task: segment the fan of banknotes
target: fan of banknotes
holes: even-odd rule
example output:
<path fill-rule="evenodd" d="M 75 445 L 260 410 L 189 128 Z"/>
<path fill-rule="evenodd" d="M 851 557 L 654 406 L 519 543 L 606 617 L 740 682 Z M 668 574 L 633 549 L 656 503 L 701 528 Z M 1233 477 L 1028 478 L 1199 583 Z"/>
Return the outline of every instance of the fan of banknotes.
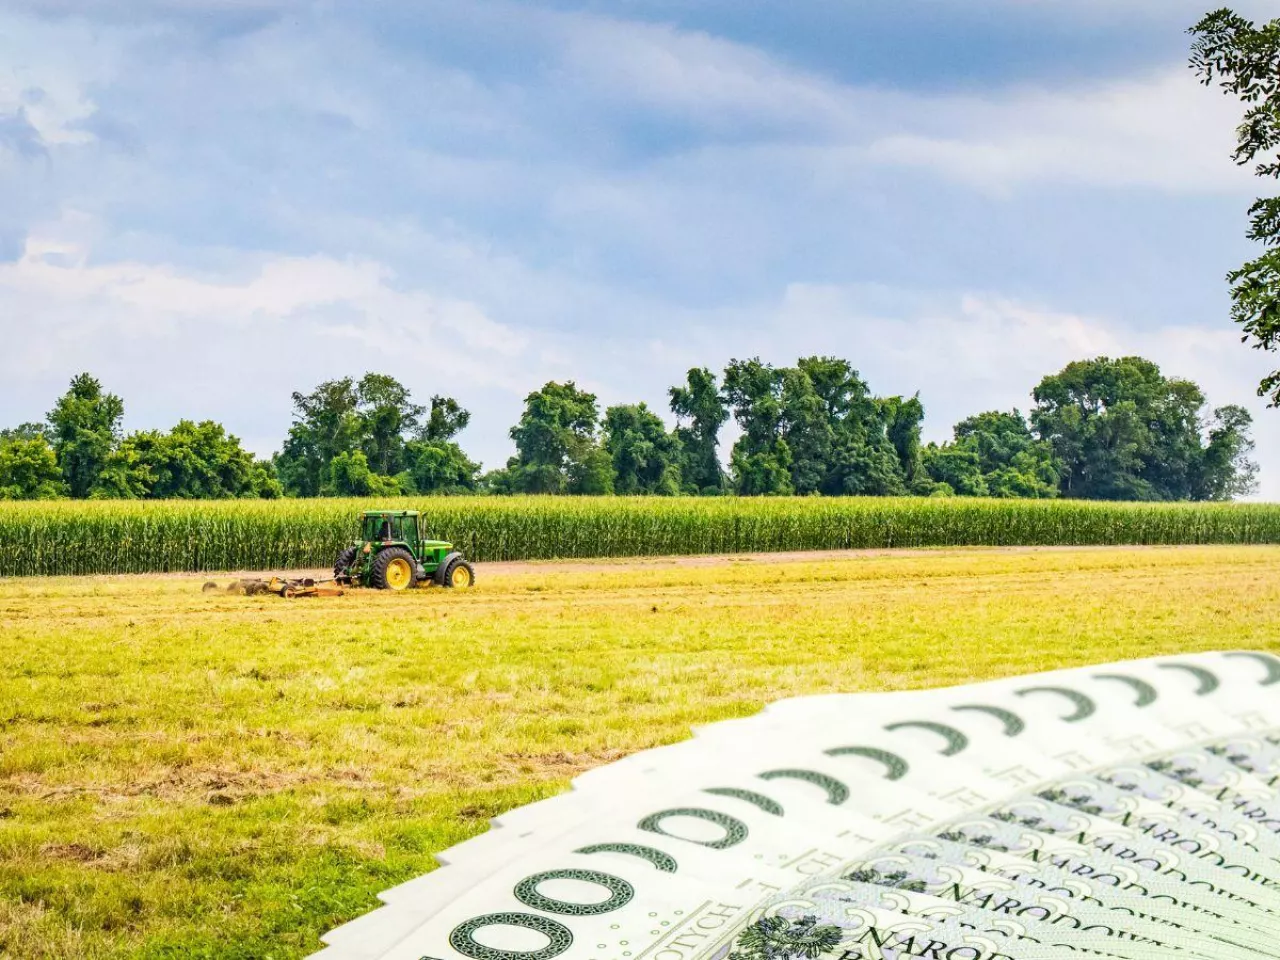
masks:
<path fill-rule="evenodd" d="M 440 855 L 442 868 L 382 893 L 384 906 L 327 934 L 323 960 L 846 960 L 917 957 L 932 960 L 1012 960 L 1093 956 L 1129 958 L 1280 958 L 1280 659 L 1254 650 L 1148 659 L 926 691 L 818 696 L 779 701 L 754 717 L 702 727 L 690 741 L 638 754 L 582 775 L 569 793 L 507 813 L 487 832 Z"/>

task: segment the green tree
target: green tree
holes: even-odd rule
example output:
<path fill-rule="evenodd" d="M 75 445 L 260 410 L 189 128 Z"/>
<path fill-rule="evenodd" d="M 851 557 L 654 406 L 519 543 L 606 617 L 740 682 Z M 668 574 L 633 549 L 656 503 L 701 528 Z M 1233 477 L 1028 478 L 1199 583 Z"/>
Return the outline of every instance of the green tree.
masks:
<path fill-rule="evenodd" d="M 354 380 L 348 377 L 324 382 L 309 394 L 293 392 L 294 420 L 282 449 L 276 458 L 277 472 L 287 491 L 292 495 L 308 497 L 318 496 L 331 478 L 330 465 L 337 456 L 353 452 L 359 448 L 362 438 L 363 422 L 358 409 L 360 400 Z"/>
<path fill-rule="evenodd" d="M 72 378 L 69 389 L 56 403 L 48 418 L 54 451 L 71 496 L 84 497 L 90 493 L 119 439 L 124 408 L 123 402 L 118 396 L 104 392 L 99 381 L 86 372 Z"/>
<path fill-rule="evenodd" d="M 327 495 L 357 497 L 379 497 L 400 496 L 409 492 L 403 478 L 380 475 L 371 470 L 367 457 L 362 450 L 339 453 L 330 463 L 324 489 Z"/>
<path fill-rule="evenodd" d="M 776 440 L 765 449 L 745 450 L 739 441 L 732 452 L 730 464 L 737 492 L 744 496 L 786 495 L 793 493 L 790 470 L 792 459 L 789 447 L 784 440 Z"/>
<path fill-rule="evenodd" d="M 1225 7 L 1207 15 L 1189 31 L 1195 37 L 1190 64 L 1206 86 L 1217 83 L 1224 93 L 1238 97 L 1247 106 L 1238 134 L 1234 158 L 1239 166 L 1254 163 L 1257 176 L 1280 179 L 1280 18 L 1260 26 Z M 1249 238 L 1268 248 L 1261 256 L 1230 273 L 1233 320 L 1242 326 L 1243 340 L 1264 351 L 1280 350 L 1280 197 L 1260 198 L 1251 206 Z M 1280 406 L 1280 369 L 1263 378 L 1257 394 L 1268 398 L 1271 406 Z"/>
<path fill-rule="evenodd" d="M 16 429 L 0 431 L 0 500 L 54 499 L 66 496 L 68 491 L 54 451 L 42 429 L 38 425 L 25 424 Z"/>
<path fill-rule="evenodd" d="M 1035 438 L 1021 413 L 1016 410 L 1010 412 L 988 411 L 963 420 L 954 429 L 954 442 L 940 446 L 932 444 L 924 451 L 925 468 L 933 481 L 947 484 L 955 493 L 965 496 L 1036 498 L 1056 498 L 1061 475 L 1061 466 L 1050 443 Z"/>
<path fill-rule="evenodd" d="M 642 402 L 634 405 L 621 405 L 608 408 L 605 413 L 603 447 L 610 457 L 614 492 L 621 494 L 644 494 L 673 495 L 680 492 L 680 442 L 677 436 L 668 432 L 663 421 Z"/>
<path fill-rule="evenodd" d="M 477 490 L 480 465 L 469 459 L 453 438 L 470 423 L 470 413 L 459 405 L 455 399 L 437 395 L 432 397 L 428 419 L 420 427 L 415 438 L 405 444 L 404 458 L 414 492 L 429 494 L 453 494 Z"/>
<path fill-rule="evenodd" d="M 836 425 L 828 416 L 824 399 L 818 393 L 809 375 L 804 369 L 797 367 L 778 370 L 781 384 L 781 415 L 779 429 L 781 441 L 790 457 L 789 468 L 789 485 L 792 492 L 801 495 L 817 494 L 822 491 L 829 472 L 836 435 Z"/>
<path fill-rule="evenodd" d="M 371 470 L 381 475 L 388 476 L 399 473 L 403 465 L 402 458 L 406 436 L 417 430 L 424 408 L 411 402 L 410 391 L 396 379 L 384 374 L 366 373 L 356 386 L 357 407 L 356 412 L 360 425 L 361 445 Z"/>
<path fill-rule="evenodd" d="M 452 398 L 433 396 L 429 412 L 413 402 L 410 390 L 392 376 L 368 372 L 358 381 L 346 378 L 324 382 L 309 394 L 293 393 L 295 419 L 275 466 L 287 492 L 299 496 L 341 495 L 384 496 L 397 492 L 446 493 L 475 489 L 479 466 L 470 460 L 452 438 L 468 424 L 471 415 Z"/>
<path fill-rule="evenodd" d="M 757 359 L 731 362 L 725 373 L 724 393 L 743 432 L 730 458 L 739 494 L 830 494 L 893 495 L 907 492 L 907 485 L 929 487 L 922 465 L 919 430 L 924 410 L 917 399 L 873 398 L 867 385 L 847 361 L 832 357 L 810 357 L 799 360 L 794 368 L 775 369 Z"/>
<path fill-rule="evenodd" d="M 510 435 L 517 448 L 517 456 L 508 463 L 510 487 L 517 492 L 534 493 L 608 493 L 611 488 L 607 455 L 599 446 L 597 435 L 599 414 L 595 395 L 578 390 L 574 382 L 561 383 L 549 382 L 543 388 L 528 395 L 525 400 L 525 410 L 518 424 L 510 430 Z"/>
<path fill-rule="evenodd" d="M 452 398 L 436 395 L 431 398 L 430 410 L 427 421 L 420 429 L 418 439 L 429 442 L 448 442 L 469 425 L 471 416 L 469 411 L 463 409 L 457 401 Z"/>
<path fill-rule="evenodd" d="M 983 470 L 981 456 L 970 444 L 958 442 L 944 445 L 930 444 L 926 447 L 923 456 L 926 471 L 935 483 L 946 486 L 953 494 L 971 497 L 985 497 L 991 495 Z"/>
<path fill-rule="evenodd" d="M 833 357 L 802 358 L 797 364 L 822 400 L 831 438 L 827 469 L 819 491 L 828 495 L 898 495 L 906 492 L 904 466 L 889 433 L 890 422 L 902 405 L 901 399 L 878 400 L 871 395 L 869 386 L 847 360 Z M 909 433 L 915 430 L 914 449 L 919 447 L 918 424 L 911 426 L 909 411 L 897 419 L 896 431 L 905 453 L 910 457 L 914 446 Z"/>
<path fill-rule="evenodd" d="M 742 433 L 732 452 L 730 461 L 737 492 L 744 495 L 779 495 L 793 493 L 791 477 L 792 453 L 784 437 L 783 373 L 756 358 L 744 361 L 731 360 L 724 373 L 724 396 Z"/>
<path fill-rule="evenodd" d="M 884 421 L 886 438 L 895 451 L 906 488 L 913 492 L 927 492 L 929 484 L 923 461 L 921 438 L 921 427 L 924 417 L 924 408 L 917 394 L 910 399 L 899 397 L 884 398 L 879 403 L 879 412 Z"/>
<path fill-rule="evenodd" d="M 1237 490 L 1250 484 L 1252 467 L 1246 456 L 1251 445 L 1248 414 L 1237 408 L 1225 408 L 1214 418 L 1204 418 L 1205 397 L 1191 381 L 1164 377 L 1156 364 L 1138 357 L 1102 358 L 1071 363 L 1059 373 L 1044 378 L 1033 393 L 1036 404 L 1030 419 L 1041 440 L 1049 441 L 1061 466 L 1061 492 L 1068 497 L 1121 500 L 1165 500 L 1204 499 L 1210 490 Z"/>
<path fill-rule="evenodd" d="M 707 368 L 693 368 L 687 372 L 685 385 L 669 388 L 671 410 L 677 419 L 676 436 L 680 444 L 680 474 L 683 491 L 690 493 L 720 493 L 725 487 L 725 478 L 718 454 L 719 432 L 729 416 L 725 401 L 720 393 L 715 376 Z"/>
<path fill-rule="evenodd" d="M 16 440 L 49 439 L 49 428 L 47 424 L 26 422 L 17 427 L 0 430 L 0 440 Z"/>
<path fill-rule="evenodd" d="M 404 457 L 408 465 L 407 474 L 413 492 L 424 494 L 458 494 L 477 490 L 480 465 L 470 459 L 456 442 L 411 440 L 406 445 Z"/>
<path fill-rule="evenodd" d="M 614 494 L 613 480 L 614 481 L 612 460 L 608 452 L 597 443 L 586 449 L 579 458 L 572 461 L 569 466 L 567 492 L 574 495 L 595 496 Z"/>
<path fill-rule="evenodd" d="M 1257 466 L 1248 458 L 1254 447 L 1251 435 L 1252 416 L 1244 408 L 1236 405 L 1228 405 L 1215 410 L 1207 427 L 1208 440 L 1195 475 L 1192 500 L 1223 501 L 1250 494 L 1256 489 Z"/>
<path fill-rule="evenodd" d="M 183 419 L 168 433 L 154 430 L 136 432 L 126 437 L 111 454 L 92 491 L 94 497 L 165 499 L 221 499 L 237 497 L 275 497 L 281 495 L 281 488 L 268 466 L 256 461 L 222 425 L 212 421 L 194 422 Z"/>

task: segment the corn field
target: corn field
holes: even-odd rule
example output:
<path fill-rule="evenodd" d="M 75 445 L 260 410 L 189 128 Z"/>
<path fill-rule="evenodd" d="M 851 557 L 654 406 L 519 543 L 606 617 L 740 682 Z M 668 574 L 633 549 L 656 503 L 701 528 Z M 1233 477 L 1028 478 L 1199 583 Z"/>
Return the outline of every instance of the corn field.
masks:
<path fill-rule="evenodd" d="M 982 545 L 1243 544 L 1280 543 L 1280 504 L 1129 504 L 1054 501 L 888 498 L 623 498 L 461 497 L 396 500 L 174 501 L 144 502 L 79 501 L 0 503 L 0 576 L 288 569 L 329 566 L 339 549 L 356 538 L 359 512 L 371 508 L 421 509 L 426 535 L 452 541 L 477 561 L 706 554 L 765 551 Z"/>

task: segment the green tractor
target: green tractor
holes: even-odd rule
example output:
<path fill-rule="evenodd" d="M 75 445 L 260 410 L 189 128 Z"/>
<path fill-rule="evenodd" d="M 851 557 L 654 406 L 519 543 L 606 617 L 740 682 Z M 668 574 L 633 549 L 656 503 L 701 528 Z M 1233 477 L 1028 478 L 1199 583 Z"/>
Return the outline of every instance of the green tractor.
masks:
<path fill-rule="evenodd" d="M 425 539 L 420 535 L 420 513 L 414 511 L 367 511 L 362 514 L 361 541 L 340 551 L 334 566 L 334 578 L 339 583 L 380 589 L 403 590 L 430 582 L 446 587 L 470 587 L 476 582 L 474 568 L 451 543 Z"/>

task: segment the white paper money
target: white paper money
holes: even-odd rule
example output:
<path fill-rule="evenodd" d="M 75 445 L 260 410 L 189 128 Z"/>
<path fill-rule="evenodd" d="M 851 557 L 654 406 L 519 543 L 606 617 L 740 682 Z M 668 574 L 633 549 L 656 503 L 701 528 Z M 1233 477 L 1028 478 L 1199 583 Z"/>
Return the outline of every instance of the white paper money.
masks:
<path fill-rule="evenodd" d="M 554 960 L 835 960 L 918 956 L 959 960 L 1087 956 L 1150 960 L 1280 956 L 1280 659 L 1255 651 L 1227 651 L 1088 667 L 939 690 L 799 698 L 773 705 L 755 717 L 700 728 L 691 741 L 645 752 L 581 776 L 568 794 L 504 814 L 490 831 L 440 854 L 441 869 L 382 893 L 385 906 L 327 934 L 324 960 Z"/>

